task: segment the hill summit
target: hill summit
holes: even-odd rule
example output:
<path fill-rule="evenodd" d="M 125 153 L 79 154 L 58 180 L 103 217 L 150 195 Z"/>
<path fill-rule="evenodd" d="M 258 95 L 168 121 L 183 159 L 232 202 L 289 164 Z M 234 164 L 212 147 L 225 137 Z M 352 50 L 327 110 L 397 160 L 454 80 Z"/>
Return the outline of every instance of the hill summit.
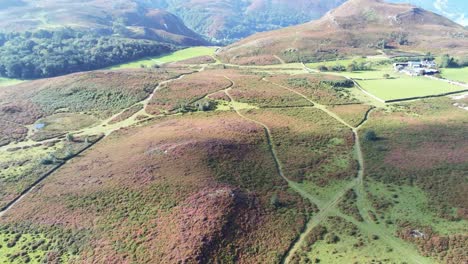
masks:
<path fill-rule="evenodd" d="M 296 26 L 254 35 L 230 46 L 222 50 L 220 54 L 226 61 L 239 64 L 263 64 L 280 63 L 280 61 L 293 62 L 304 62 L 334 59 L 349 55 L 372 55 L 394 50 L 428 52 L 437 54 L 447 52 L 458 54 L 464 54 L 468 52 L 465 47 L 468 46 L 468 31 L 462 26 L 444 17 L 409 4 L 393 4 L 378 0 L 350 0 L 337 8 L 328 12 L 319 20 Z"/>

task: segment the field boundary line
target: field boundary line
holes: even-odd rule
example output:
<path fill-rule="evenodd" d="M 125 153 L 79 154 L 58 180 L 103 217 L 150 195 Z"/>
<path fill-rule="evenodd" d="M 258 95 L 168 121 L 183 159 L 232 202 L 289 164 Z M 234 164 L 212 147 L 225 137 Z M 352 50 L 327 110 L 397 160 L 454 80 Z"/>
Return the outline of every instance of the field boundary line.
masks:
<path fill-rule="evenodd" d="M 105 136 L 106 135 L 101 135 L 100 137 L 93 142 L 76 153 L 74 156 L 67 160 L 57 165 L 53 168 L 52 168 L 35 181 L 28 187 L 21 192 L 18 196 L 9 202 L 4 206 L 0 209 L 0 217 L 3 217 L 4 214 L 8 212 L 11 208 L 19 202 L 33 190 L 43 181 L 72 160 L 92 147 L 102 140 Z"/>

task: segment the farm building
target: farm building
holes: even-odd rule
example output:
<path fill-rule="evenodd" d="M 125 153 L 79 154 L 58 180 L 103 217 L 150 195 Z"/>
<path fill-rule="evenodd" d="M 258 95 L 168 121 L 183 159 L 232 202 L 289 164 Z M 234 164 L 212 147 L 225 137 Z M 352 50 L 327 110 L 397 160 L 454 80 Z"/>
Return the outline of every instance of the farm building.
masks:
<path fill-rule="evenodd" d="M 425 60 L 423 61 L 411 61 L 400 63 L 395 63 L 394 66 L 395 71 L 407 74 L 412 76 L 433 75 L 439 73 L 440 73 L 435 62 L 433 61 Z"/>

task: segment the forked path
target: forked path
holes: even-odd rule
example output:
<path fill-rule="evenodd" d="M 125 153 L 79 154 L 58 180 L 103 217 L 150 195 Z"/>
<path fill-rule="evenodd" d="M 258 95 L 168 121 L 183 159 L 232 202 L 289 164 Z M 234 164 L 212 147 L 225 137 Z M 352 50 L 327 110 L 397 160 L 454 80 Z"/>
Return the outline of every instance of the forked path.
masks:
<path fill-rule="evenodd" d="M 361 189 L 363 187 L 364 169 L 364 161 L 359 134 L 359 130 L 367 121 L 372 110 L 366 112 L 364 119 L 356 128 L 352 126 L 337 115 L 326 108 L 326 106 L 313 101 L 303 94 L 288 87 L 264 79 L 262 80 L 285 89 L 302 97 L 314 105 L 314 107 L 324 112 L 328 115 L 352 130 L 355 140 L 355 146 L 356 156 L 359 166 L 357 178 L 348 184 L 338 192 L 335 195 L 331 200 L 325 203 L 321 201 L 316 197 L 310 194 L 297 183 L 288 179 L 283 170 L 282 165 L 275 148 L 273 142 L 272 134 L 269 127 L 263 123 L 246 116 L 233 104 L 233 108 L 239 116 L 247 120 L 255 123 L 263 127 L 265 131 L 269 147 L 276 165 L 278 173 L 283 179 L 287 181 L 290 187 L 302 196 L 318 206 L 320 211 L 311 217 L 307 224 L 305 229 L 297 240 L 293 244 L 282 260 L 283 264 L 291 262 L 292 258 L 304 243 L 307 236 L 310 232 L 328 216 L 333 213 L 342 215 L 340 211 L 336 208 L 337 205 L 350 189 L 357 188 Z M 384 241 L 391 245 L 400 252 L 405 255 L 415 263 L 426 263 L 425 259 L 411 249 L 399 244 L 399 240 L 393 237 L 382 230 L 377 231 Z M 225 90 L 225 92 L 232 102 L 236 101 L 230 93 L 231 88 Z M 366 232 L 371 230 L 366 223 L 361 223 L 361 225 Z M 235 85 L 234 81 L 226 77 L 229 80 Z"/>
<path fill-rule="evenodd" d="M 302 246 L 308 234 L 330 213 L 334 213 L 337 215 L 350 219 L 351 218 L 343 214 L 335 207 L 338 203 L 346 194 L 350 190 L 354 188 L 360 191 L 360 199 L 365 199 L 363 195 L 363 182 L 365 171 L 365 167 L 364 160 L 359 133 L 360 128 L 366 124 L 373 109 L 373 108 L 366 112 L 364 119 L 357 127 L 354 127 L 326 108 L 326 106 L 313 101 L 305 95 L 291 88 L 269 81 L 264 78 L 263 80 L 279 87 L 281 87 L 298 95 L 310 102 L 313 103 L 316 108 L 321 110 L 330 116 L 351 129 L 355 138 L 355 148 L 356 156 L 359 165 L 357 178 L 336 194 L 334 198 L 330 201 L 322 208 L 319 207 L 320 212 L 312 217 L 308 223 L 306 229 L 301 235 L 299 239 L 290 250 L 284 260 L 284 263 L 289 263 L 297 250 Z M 394 237 L 384 230 L 368 223 L 364 223 L 356 222 L 357 226 L 370 233 L 377 233 L 381 238 L 384 241 L 405 256 L 414 263 L 431 263 L 429 260 L 423 257 L 416 251 L 411 248 L 406 246 L 406 243 Z"/>
<path fill-rule="evenodd" d="M 325 204 L 302 188 L 300 185 L 285 176 L 282 165 L 273 142 L 272 134 L 269 127 L 265 124 L 261 122 L 245 116 L 233 103 L 233 110 L 241 117 L 251 122 L 258 124 L 264 128 L 268 143 L 271 152 L 279 175 L 288 182 L 289 186 L 302 196 L 318 206 L 320 211 L 320 212 L 312 217 L 307 224 L 306 228 L 294 245 L 291 248 L 282 262 L 287 263 L 291 260 L 291 258 L 303 243 L 305 239 L 315 226 L 321 222 L 335 207 L 350 189 L 361 183 L 364 173 L 364 162 L 359 140 L 358 131 L 359 127 L 355 128 L 338 116 L 329 110 L 323 105 L 316 103 L 306 96 L 288 87 L 277 84 L 263 79 L 263 80 L 288 90 L 302 97 L 314 105 L 312 107 L 319 109 L 352 130 L 355 136 L 357 157 L 359 164 L 359 169 L 358 178 L 349 183 L 348 185 L 336 194 L 334 198 Z M 233 96 L 229 93 L 232 87 L 225 90 L 226 94 L 232 102 L 236 102 Z M 225 76 L 226 79 L 230 80 L 235 87 L 235 82 L 231 79 Z M 362 122 L 360 126 L 361 126 L 366 122 Z M 367 112 L 365 120 L 367 120 Z"/>
<path fill-rule="evenodd" d="M 359 134 L 359 129 L 367 122 L 370 111 L 367 112 L 363 122 L 358 127 L 354 127 L 350 124 L 331 111 L 327 109 L 325 105 L 320 104 L 312 100 L 305 95 L 297 91 L 286 86 L 269 81 L 264 78 L 263 81 L 264 81 L 287 90 L 300 96 L 314 105 L 314 107 L 320 110 L 347 127 L 352 130 L 355 140 L 355 147 L 356 157 L 358 161 L 358 174 L 356 179 L 352 181 L 336 194 L 334 198 L 329 201 L 324 206 L 320 207 L 318 203 L 320 212 L 312 217 L 308 223 L 306 228 L 297 241 L 288 253 L 284 261 L 285 263 L 289 263 L 296 252 L 303 244 L 307 236 L 321 221 L 325 219 L 328 215 L 336 206 L 346 194 L 350 190 L 363 183 L 364 171 L 364 160 L 361 145 Z"/>

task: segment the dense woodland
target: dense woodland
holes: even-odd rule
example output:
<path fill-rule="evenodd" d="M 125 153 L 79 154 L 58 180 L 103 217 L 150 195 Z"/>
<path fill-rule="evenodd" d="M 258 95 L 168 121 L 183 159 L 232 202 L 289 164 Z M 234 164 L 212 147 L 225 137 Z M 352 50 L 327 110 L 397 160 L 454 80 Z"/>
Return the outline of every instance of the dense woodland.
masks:
<path fill-rule="evenodd" d="M 131 39 L 113 36 L 99 36 L 93 33 L 76 31 L 71 29 L 64 29 L 56 31 L 41 30 L 34 32 L 0 34 L 0 77 L 28 79 L 50 77 L 81 71 L 93 70 L 149 56 L 154 56 L 172 51 L 176 48 L 168 44 L 152 41 Z"/>

